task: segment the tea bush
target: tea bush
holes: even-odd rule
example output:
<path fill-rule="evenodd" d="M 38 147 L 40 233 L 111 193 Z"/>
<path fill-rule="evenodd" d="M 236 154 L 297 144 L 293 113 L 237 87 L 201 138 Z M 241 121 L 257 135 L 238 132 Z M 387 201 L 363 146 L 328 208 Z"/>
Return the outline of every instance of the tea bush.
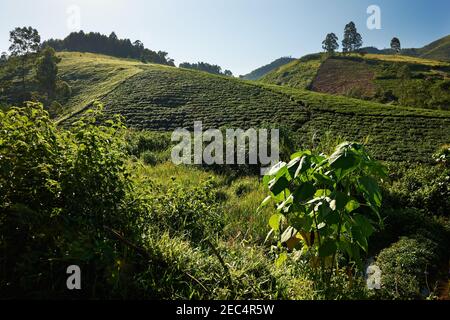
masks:
<path fill-rule="evenodd" d="M 377 258 L 377 264 L 380 268 L 382 272 L 381 282 L 382 286 L 380 294 L 383 299 L 419 299 L 428 296 L 431 292 L 433 284 L 429 282 L 429 271 L 433 268 L 436 261 L 435 257 L 436 243 L 421 237 L 419 239 L 403 238 L 388 248 L 382 250 Z"/>
<path fill-rule="evenodd" d="M 392 182 L 385 185 L 385 195 L 386 201 L 385 205 L 388 207 L 401 208 L 407 207 L 423 209 L 430 215 L 435 215 L 448 216 L 450 212 L 450 170 L 443 165 L 428 166 L 416 165 L 403 166 L 398 164 L 391 164 L 395 167 L 390 170 L 395 173 L 391 176 Z"/>

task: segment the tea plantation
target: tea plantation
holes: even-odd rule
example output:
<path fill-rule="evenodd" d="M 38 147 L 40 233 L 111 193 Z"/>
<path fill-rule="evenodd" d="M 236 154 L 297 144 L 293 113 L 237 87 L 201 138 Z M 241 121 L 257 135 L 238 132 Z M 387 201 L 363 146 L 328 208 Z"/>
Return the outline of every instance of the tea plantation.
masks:
<path fill-rule="evenodd" d="M 363 55 L 353 54 L 328 56 L 316 54 L 307 56 L 301 59 L 292 62 L 268 74 L 260 80 L 264 83 L 280 85 L 303 89 L 309 89 L 316 92 L 328 93 L 398 105 L 413 106 L 423 108 L 450 110 L 450 63 L 400 55 L 367 54 Z"/>
<path fill-rule="evenodd" d="M 78 79 L 86 77 L 90 66 L 97 69 L 96 78 L 100 83 L 95 86 L 89 85 L 84 89 L 87 95 L 95 88 L 104 88 L 105 92 L 96 96 L 105 104 L 105 113 L 110 115 L 119 113 L 125 117 L 127 125 L 134 128 L 161 131 L 170 131 L 180 127 L 192 128 L 194 121 L 202 121 L 204 128 L 234 127 L 243 129 L 270 124 L 280 124 L 294 132 L 297 140 L 302 143 L 317 139 L 327 132 L 345 139 L 360 140 L 368 139 L 368 147 L 379 160 L 430 161 L 429 154 L 450 140 L 450 112 L 395 106 L 324 94 L 282 86 L 270 85 L 212 75 L 200 72 L 163 66 L 124 62 L 122 67 L 118 68 L 118 60 L 109 57 L 110 61 L 101 60 L 102 69 L 98 69 L 99 60 L 84 57 L 82 69 L 71 69 L 71 76 Z M 63 64 L 60 68 L 70 84 L 68 72 Z M 78 77 L 74 73 L 78 70 L 84 74 Z M 111 77 L 119 80 L 111 84 Z M 84 109 L 78 108 L 78 115 Z M 80 101 L 86 100 L 74 97 Z M 83 94 L 82 88 L 78 91 Z"/>

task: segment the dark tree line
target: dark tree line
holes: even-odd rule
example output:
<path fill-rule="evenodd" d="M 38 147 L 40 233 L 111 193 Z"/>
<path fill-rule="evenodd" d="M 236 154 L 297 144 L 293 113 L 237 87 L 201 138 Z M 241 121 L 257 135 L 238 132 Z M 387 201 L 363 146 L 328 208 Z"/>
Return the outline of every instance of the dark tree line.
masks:
<path fill-rule="evenodd" d="M 184 62 L 179 65 L 180 68 L 184 68 L 197 70 L 207 72 L 212 74 L 229 76 L 233 76 L 233 74 L 230 70 L 226 70 L 222 72 L 222 68 L 220 66 L 207 63 L 203 62 L 193 63 Z"/>
<path fill-rule="evenodd" d="M 81 31 L 71 33 L 64 40 L 51 39 L 43 43 L 43 46 L 49 46 L 53 48 L 57 51 L 74 51 L 96 53 L 108 55 L 116 57 L 125 58 L 137 59 L 145 62 L 161 64 L 174 66 L 174 61 L 168 57 L 168 53 L 163 51 L 156 52 L 146 48 L 142 42 L 138 40 L 133 42 L 129 39 L 119 39 L 115 33 L 113 32 L 108 36 L 95 32 L 85 33 Z"/>

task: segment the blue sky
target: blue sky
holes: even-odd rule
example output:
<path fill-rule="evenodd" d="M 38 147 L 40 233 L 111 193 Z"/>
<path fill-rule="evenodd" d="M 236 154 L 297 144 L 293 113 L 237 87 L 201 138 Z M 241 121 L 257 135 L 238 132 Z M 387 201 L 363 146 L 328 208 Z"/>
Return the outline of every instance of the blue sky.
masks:
<path fill-rule="evenodd" d="M 392 36 L 400 37 L 403 47 L 420 47 L 450 33 L 450 0 L 260 0 L 38 0 L 2 0 L 0 7 L 0 51 L 7 51 L 9 31 L 18 26 L 30 25 L 38 29 L 43 39 L 64 37 L 72 31 L 66 26 L 69 16 L 65 11 L 74 4 L 80 8 L 81 29 L 85 31 L 96 31 L 107 34 L 114 30 L 120 37 L 141 40 L 150 49 L 167 51 L 177 63 L 203 61 L 218 64 L 224 68 L 232 70 L 236 75 L 243 74 L 283 56 L 299 57 L 305 54 L 320 51 L 322 41 L 327 33 L 335 32 L 341 40 L 344 25 L 353 19 L 362 35 L 365 46 L 388 47 Z M 370 5 L 378 5 L 381 10 L 381 30 L 369 30 L 366 25 L 368 15 L 366 11 Z"/>

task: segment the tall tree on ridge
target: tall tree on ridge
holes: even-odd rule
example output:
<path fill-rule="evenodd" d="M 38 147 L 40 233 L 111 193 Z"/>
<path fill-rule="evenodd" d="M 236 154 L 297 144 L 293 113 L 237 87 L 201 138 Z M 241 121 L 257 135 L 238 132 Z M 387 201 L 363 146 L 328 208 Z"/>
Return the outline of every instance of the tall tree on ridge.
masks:
<path fill-rule="evenodd" d="M 25 96 L 25 88 L 26 64 L 29 54 L 39 51 L 41 38 L 37 30 L 31 27 L 24 27 L 22 28 L 18 27 L 10 32 L 10 39 L 11 45 L 9 49 L 12 56 L 16 56 L 21 57 L 21 66 L 22 88 L 22 92 L 24 98 Z"/>
<path fill-rule="evenodd" d="M 344 34 L 344 38 L 342 42 L 343 50 L 344 53 L 353 52 L 358 50 L 362 45 L 363 44 L 362 37 L 358 32 L 356 26 L 354 22 L 351 22 L 345 26 Z"/>
<path fill-rule="evenodd" d="M 338 37 L 333 33 L 328 33 L 324 41 L 322 43 L 322 47 L 327 53 L 332 54 L 339 48 L 338 39 Z"/>
<path fill-rule="evenodd" d="M 396 37 L 394 37 L 391 41 L 391 45 L 390 43 L 391 48 L 395 53 L 399 54 L 401 51 L 401 45 L 400 40 Z"/>

